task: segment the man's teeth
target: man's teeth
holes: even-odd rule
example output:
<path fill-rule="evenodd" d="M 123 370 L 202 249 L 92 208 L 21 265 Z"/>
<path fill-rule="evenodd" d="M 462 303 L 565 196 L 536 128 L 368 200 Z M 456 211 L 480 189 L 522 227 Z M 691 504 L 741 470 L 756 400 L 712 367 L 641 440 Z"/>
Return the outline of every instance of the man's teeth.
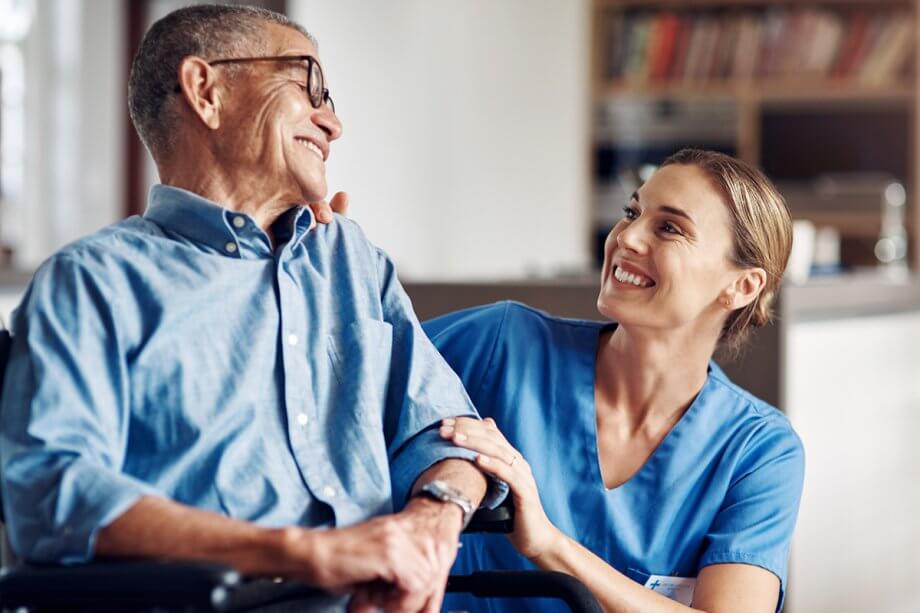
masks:
<path fill-rule="evenodd" d="M 614 276 L 618 281 L 631 284 L 640 287 L 648 287 L 652 285 L 651 281 L 643 277 L 625 271 L 619 267 L 615 267 L 614 272 Z"/>
<path fill-rule="evenodd" d="M 312 142 L 304 139 L 297 139 L 299 143 L 308 149 L 315 153 L 322 159 L 323 155 L 322 150 L 316 145 Z"/>

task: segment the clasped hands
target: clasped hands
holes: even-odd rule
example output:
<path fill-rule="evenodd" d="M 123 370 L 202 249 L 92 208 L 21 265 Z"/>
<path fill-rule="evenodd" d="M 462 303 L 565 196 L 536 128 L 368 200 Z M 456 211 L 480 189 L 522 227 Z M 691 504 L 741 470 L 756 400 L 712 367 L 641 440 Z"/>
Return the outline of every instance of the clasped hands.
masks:
<path fill-rule="evenodd" d="M 448 575 L 456 555 L 463 515 L 457 506 L 422 498 L 413 498 L 402 512 L 375 518 L 350 527 L 333 530 L 309 530 L 289 528 L 283 530 L 285 564 L 290 570 L 286 575 L 331 592 L 352 593 L 350 611 L 361 613 L 382 610 L 389 612 L 417 612 L 434 613 L 439 611 Z"/>

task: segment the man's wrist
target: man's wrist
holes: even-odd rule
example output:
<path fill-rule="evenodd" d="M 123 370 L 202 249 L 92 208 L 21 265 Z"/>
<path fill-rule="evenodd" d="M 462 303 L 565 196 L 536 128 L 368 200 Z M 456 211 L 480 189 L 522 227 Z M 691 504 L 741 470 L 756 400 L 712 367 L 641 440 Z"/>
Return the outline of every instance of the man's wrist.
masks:
<path fill-rule="evenodd" d="M 262 546 L 258 548 L 264 559 L 264 566 L 262 571 L 254 574 L 276 574 L 283 577 L 293 574 L 306 578 L 310 583 L 318 586 L 322 585 L 322 569 L 328 553 L 328 539 L 324 537 L 327 531 L 305 529 L 300 527 L 289 526 L 265 531 Z"/>
<path fill-rule="evenodd" d="M 432 518 L 436 518 L 441 524 L 455 532 L 458 536 L 462 532 L 464 515 L 460 507 L 452 503 L 438 500 L 425 496 L 414 496 L 408 503 L 405 508 L 404 512 L 411 514 L 427 515 Z"/>
<path fill-rule="evenodd" d="M 420 486 L 413 494 L 413 498 L 426 498 L 441 503 L 452 505 L 461 513 L 461 530 L 464 529 L 471 519 L 475 509 L 474 505 L 468 496 L 461 490 L 453 486 L 444 480 L 434 479 Z"/>

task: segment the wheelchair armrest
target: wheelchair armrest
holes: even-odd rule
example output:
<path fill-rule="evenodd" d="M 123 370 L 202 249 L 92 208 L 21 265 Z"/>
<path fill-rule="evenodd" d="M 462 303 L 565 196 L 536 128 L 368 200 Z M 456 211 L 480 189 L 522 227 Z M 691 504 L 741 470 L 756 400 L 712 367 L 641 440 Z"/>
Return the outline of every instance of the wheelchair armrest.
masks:
<path fill-rule="evenodd" d="M 211 563 L 127 560 L 112 560 L 72 566 L 54 565 L 21 565 L 5 569 L 0 577 L 0 601 L 4 609 L 27 608 L 59 610 L 81 609 L 90 607 L 94 610 L 125 610 L 156 607 L 174 607 L 184 609 L 225 610 L 231 593 L 241 582 L 240 574 L 227 566 Z"/>
<path fill-rule="evenodd" d="M 483 571 L 465 575 L 455 575 L 450 577 L 447 584 L 446 592 L 464 592 L 480 597 L 515 598 L 519 597 L 544 598 L 553 598 L 563 600 L 574 613 L 601 613 L 602 609 L 597 601 L 585 585 L 575 578 L 565 573 L 546 571 Z"/>
<path fill-rule="evenodd" d="M 509 533 L 513 531 L 514 513 L 514 508 L 509 496 L 506 500 L 494 509 L 481 508 L 476 511 L 465 531 L 467 533 Z"/>

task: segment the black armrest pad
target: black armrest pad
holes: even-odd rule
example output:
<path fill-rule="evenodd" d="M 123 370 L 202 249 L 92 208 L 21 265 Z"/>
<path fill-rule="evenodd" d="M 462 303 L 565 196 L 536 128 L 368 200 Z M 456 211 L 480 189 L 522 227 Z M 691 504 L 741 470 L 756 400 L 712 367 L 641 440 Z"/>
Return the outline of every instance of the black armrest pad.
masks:
<path fill-rule="evenodd" d="M 513 531 L 514 513 L 514 508 L 510 498 L 494 509 L 486 509 L 482 508 L 476 511 L 465 531 L 468 533 L 485 532 L 492 533 L 509 533 Z"/>
<path fill-rule="evenodd" d="M 91 605 L 95 611 L 101 606 L 110 610 L 123 610 L 141 606 L 192 607 L 207 609 L 220 609 L 232 589 L 240 583 L 240 574 L 226 566 L 208 563 L 186 562 L 118 560 L 71 566 L 49 565 L 22 565 L 6 570 L 0 579 L 0 601 L 4 608 L 29 607 L 45 607 L 57 610 Z"/>
<path fill-rule="evenodd" d="M 600 605 L 586 586 L 574 577 L 564 573 L 547 571 L 485 571 L 464 575 L 457 575 L 449 577 L 446 592 L 466 592 L 478 597 L 516 598 L 523 597 L 560 599 L 566 603 L 574 613 L 603 613 Z"/>

